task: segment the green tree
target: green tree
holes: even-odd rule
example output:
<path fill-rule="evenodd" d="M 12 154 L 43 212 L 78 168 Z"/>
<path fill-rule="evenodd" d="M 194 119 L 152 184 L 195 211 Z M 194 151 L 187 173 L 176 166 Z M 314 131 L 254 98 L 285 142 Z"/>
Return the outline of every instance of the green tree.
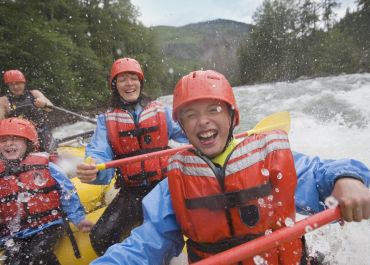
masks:
<path fill-rule="evenodd" d="M 143 64 L 146 80 L 146 92 L 155 98 L 163 92 L 161 84 L 163 75 L 157 45 L 153 36 L 152 32 L 136 21 L 137 12 L 129 0 L 104 1 L 92 0 L 52 0 L 48 1 L 26 0 L 2 0 L 0 10 L 0 58 L 2 62 L 2 71 L 13 68 L 21 69 L 26 75 L 29 81 L 29 87 L 40 89 L 57 104 L 74 109 L 91 109 L 108 101 L 109 91 L 107 87 L 107 80 L 112 62 L 119 57 L 129 56 L 137 59 Z"/>

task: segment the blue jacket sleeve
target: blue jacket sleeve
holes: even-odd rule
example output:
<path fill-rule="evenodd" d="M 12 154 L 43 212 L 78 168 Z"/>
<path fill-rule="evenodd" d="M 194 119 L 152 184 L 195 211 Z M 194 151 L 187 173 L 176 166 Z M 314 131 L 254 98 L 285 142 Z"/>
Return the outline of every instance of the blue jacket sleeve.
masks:
<path fill-rule="evenodd" d="M 310 214 L 318 212 L 325 209 L 324 201 L 332 192 L 334 187 L 335 181 L 344 176 L 361 180 L 366 186 L 369 186 L 370 180 L 370 171 L 364 164 L 356 160 L 351 159 L 329 160 L 320 159 L 319 157 L 309 157 L 303 154 L 294 152 L 294 159 L 298 180 L 295 196 L 296 207 L 298 212 L 304 214 Z"/>
<path fill-rule="evenodd" d="M 103 163 L 111 161 L 114 157 L 113 152 L 108 140 L 107 131 L 105 120 L 105 114 L 99 114 L 97 121 L 97 126 L 91 140 L 86 147 L 85 154 L 86 157 L 91 157 L 95 159 L 97 163 Z M 114 174 L 114 169 L 110 168 L 99 172 L 96 180 L 90 184 L 109 184 Z"/>
<path fill-rule="evenodd" d="M 184 245 L 183 237 L 179 226 L 175 217 L 169 192 L 167 179 L 165 179 L 154 188 L 143 200 L 144 222 L 142 225 L 134 229 L 129 237 L 121 243 L 115 244 L 108 249 L 103 256 L 97 259 L 90 264 L 94 265 L 102 264 L 153 265 L 168 264 L 172 257 L 179 255 Z"/>
<path fill-rule="evenodd" d="M 85 218 L 85 214 L 84 209 L 81 203 L 77 193 L 73 184 L 62 170 L 58 166 L 51 162 L 50 161 L 49 166 L 50 172 L 52 176 L 57 182 L 61 188 L 61 204 L 62 208 L 67 215 L 68 219 L 73 222 L 73 224 L 77 225 Z"/>
<path fill-rule="evenodd" d="M 165 107 L 166 116 L 166 120 L 167 124 L 168 132 L 169 139 L 171 139 L 177 142 L 182 143 L 188 143 L 188 140 L 180 125 L 172 119 L 172 111 L 169 107 Z"/>

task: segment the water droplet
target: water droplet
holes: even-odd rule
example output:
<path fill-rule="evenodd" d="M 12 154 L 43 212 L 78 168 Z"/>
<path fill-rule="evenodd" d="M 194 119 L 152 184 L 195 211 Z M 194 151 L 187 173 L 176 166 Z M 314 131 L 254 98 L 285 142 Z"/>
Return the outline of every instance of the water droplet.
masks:
<path fill-rule="evenodd" d="M 262 175 L 265 176 L 269 176 L 269 174 L 270 174 L 268 169 L 264 168 L 262 168 L 261 171 Z"/>
<path fill-rule="evenodd" d="M 267 262 L 263 259 L 264 258 L 258 255 L 257 255 L 253 257 L 253 260 L 256 265 L 267 265 Z"/>
<path fill-rule="evenodd" d="M 220 113 L 222 111 L 222 107 L 221 106 L 217 106 L 216 110 L 218 110 L 216 111 Z"/>
<path fill-rule="evenodd" d="M 64 193 L 64 199 L 66 200 L 70 200 L 72 196 L 72 192 L 67 191 L 65 192 Z"/>
<path fill-rule="evenodd" d="M 19 231 L 20 231 L 21 227 L 20 223 L 20 219 L 18 215 L 17 217 L 13 219 L 8 223 L 7 227 L 11 233 L 15 233 Z"/>
<path fill-rule="evenodd" d="M 18 202 L 24 203 L 28 202 L 31 198 L 31 195 L 27 192 L 21 192 L 23 193 L 19 193 L 17 199 Z"/>
<path fill-rule="evenodd" d="M 12 239 L 10 239 L 5 242 L 5 246 L 9 248 L 14 246 L 15 244 L 14 240 Z"/>
<path fill-rule="evenodd" d="M 46 184 L 47 180 L 47 178 L 42 175 L 42 174 L 38 172 L 34 172 L 33 175 L 35 185 L 40 186 L 44 186 Z"/>
<path fill-rule="evenodd" d="M 305 228 L 305 232 L 308 233 L 314 230 L 313 229 L 310 225 L 309 226 L 308 224 Z"/>
<path fill-rule="evenodd" d="M 290 218 L 289 217 L 285 219 L 284 222 L 287 227 L 293 227 L 294 225 L 294 221 Z"/>
<path fill-rule="evenodd" d="M 265 232 L 265 234 L 266 236 L 271 234 L 272 233 L 272 229 L 267 229 Z"/>
<path fill-rule="evenodd" d="M 275 188 L 275 192 L 278 193 L 280 191 L 279 188 Z"/>
<path fill-rule="evenodd" d="M 265 202 L 263 198 L 259 198 L 258 200 L 258 204 L 262 207 L 265 207 Z"/>
<path fill-rule="evenodd" d="M 338 206 L 338 202 L 337 199 L 332 196 L 330 196 L 326 198 L 325 201 L 325 205 L 330 209 L 336 208 Z"/>
<path fill-rule="evenodd" d="M 277 179 L 281 180 L 283 177 L 283 175 L 280 171 L 277 175 Z"/>
<path fill-rule="evenodd" d="M 274 197 L 273 195 L 270 195 L 266 198 L 270 201 L 272 201 Z"/>
<path fill-rule="evenodd" d="M 54 209 L 55 210 L 52 210 L 51 214 L 55 216 L 56 215 L 58 214 L 58 211 Z"/>

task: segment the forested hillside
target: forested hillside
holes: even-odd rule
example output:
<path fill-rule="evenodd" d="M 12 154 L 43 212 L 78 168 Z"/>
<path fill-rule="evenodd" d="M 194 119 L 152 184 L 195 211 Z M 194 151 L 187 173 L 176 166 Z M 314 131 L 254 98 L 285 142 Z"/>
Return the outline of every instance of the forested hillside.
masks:
<path fill-rule="evenodd" d="M 151 28 L 158 35 L 158 39 L 164 59 L 164 64 L 172 71 L 177 74 L 172 77 L 176 79 L 192 70 L 202 69 L 214 69 L 223 73 L 228 76 L 229 80 L 234 84 L 240 84 L 240 71 L 237 56 L 237 51 L 242 40 L 246 39 L 247 35 L 251 28 L 251 25 L 234 21 L 218 19 L 216 20 L 186 25 L 181 27 L 159 26 Z"/>

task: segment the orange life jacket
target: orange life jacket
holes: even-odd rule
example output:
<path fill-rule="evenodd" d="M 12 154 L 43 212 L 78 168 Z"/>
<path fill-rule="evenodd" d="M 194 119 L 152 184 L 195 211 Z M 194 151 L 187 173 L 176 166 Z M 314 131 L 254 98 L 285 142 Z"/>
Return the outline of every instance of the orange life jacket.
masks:
<path fill-rule="evenodd" d="M 217 167 L 208 159 L 193 151 L 184 151 L 172 157 L 168 168 L 169 188 L 176 217 L 184 234 L 189 238 L 187 242 L 190 262 L 196 261 L 241 244 L 269 233 L 286 225 L 295 220 L 295 209 L 294 196 L 297 180 L 293 157 L 290 148 L 287 135 L 282 131 L 272 131 L 270 132 L 251 136 L 246 138 L 236 146 L 227 158 L 223 167 Z M 302 241 L 298 238 L 279 247 L 260 254 L 258 258 L 262 258 L 269 264 L 299 264 L 302 254 Z M 245 264 L 255 264 L 252 257 L 241 262 Z"/>
<path fill-rule="evenodd" d="M 117 109 L 106 113 L 106 124 L 108 133 L 108 137 L 112 147 L 116 159 L 128 157 L 162 150 L 168 148 L 168 133 L 165 110 L 163 104 L 154 100 L 146 106 L 141 113 L 136 124 L 131 113 L 125 110 Z M 123 165 L 119 167 L 119 174 L 122 176 L 124 185 L 129 187 L 150 186 L 164 178 L 164 174 L 168 163 L 168 156 L 164 157 L 157 157 L 138 162 Z"/>
<path fill-rule="evenodd" d="M 48 156 L 43 153 L 32 153 L 25 158 L 22 162 L 17 165 L 10 165 L 0 160 L 0 236 L 6 236 L 17 232 L 27 228 L 33 228 L 61 218 L 62 214 L 60 207 L 60 195 L 58 191 L 57 183 L 51 175 L 48 166 L 49 161 Z"/>

